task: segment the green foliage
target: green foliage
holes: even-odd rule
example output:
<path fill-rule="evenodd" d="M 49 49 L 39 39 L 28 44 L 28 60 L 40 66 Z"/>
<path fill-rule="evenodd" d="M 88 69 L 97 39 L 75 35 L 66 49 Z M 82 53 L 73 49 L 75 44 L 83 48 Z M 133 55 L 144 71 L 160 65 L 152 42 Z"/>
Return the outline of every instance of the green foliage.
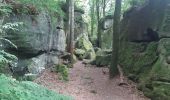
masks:
<path fill-rule="evenodd" d="M 75 49 L 74 54 L 81 60 L 83 60 L 86 53 L 86 51 L 81 49 Z"/>
<path fill-rule="evenodd" d="M 10 5 L 2 3 L 0 3 L 0 15 L 2 16 L 6 16 L 12 12 L 12 7 Z"/>
<path fill-rule="evenodd" d="M 60 78 L 61 79 L 65 81 L 66 81 L 70 80 L 68 78 L 68 70 L 67 66 L 62 64 L 59 64 L 55 66 L 55 71 L 61 75 Z"/>
<path fill-rule="evenodd" d="M 16 22 L 14 23 L 7 23 L 3 25 L 0 25 L 0 35 L 2 38 L 0 38 L 0 51 L 2 49 L 3 45 L 4 44 L 8 44 L 16 49 L 17 49 L 17 46 L 9 40 L 5 38 L 4 37 L 3 39 L 4 34 L 5 36 L 8 30 L 14 31 L 18 31 L 19 30 L 18 27 L 23 25 L 23 23 L 21 22 Z"/>
<path fill-rule="evenodd" d="M 12 23 L 7 23 L 0 25 L 0 33 L 1 37 L 4 37 L 2 36 L 6 34 L 6 31 L 10 30 L 13 31 L 18 31 L 20 29 L 17 29 L 21 26 L 23 26 L 23 22 L 16 22 Z M 1 38 L 1 40 L 5 40 L 5 41 L 10 42 L 6 40 L 5 39 Z"/>
<path fill-rule="evenodd" d="M 16 66 L 16 61 L 18 60 L 17 57 L 2 50 L 0 50 L 0 73 L 5 73 L 5 71 L 7 64 L 11 64 L 12 66 Z"/>
<path fill-rule="evenodd" d="M 56 13 L 62 15 L 63 17 L 64 14 L 62 10 L 61 9 L 61 4 L 60 0 L 17 0 L 19 1 L 23 4 L 27 5 L 31 5 L 35 7 L 33 8 L 40 10 L 38 11 L 47 10 L 52 14 L 55 15 Z"/>
<path fill-rule="evenodd" d="M 59 94 L 56 93 L 52 91 L 48 90 L 45 88 L 34 83 L 25 81 L 21 82 L 19 82 L 11 78 L 7 77 L 4 75 L 0 75 L 0 100 L 74 100 L 70 97 Z"/>
<path fill-rule="evenodd" d="M 85 51 L 85 55 L 83 55 L 83 58 L 88 58 L 86 59 L 94 60 L 96 56 L 95 53 L 92 43 L 89 41 L 88 37 L 84 34 L 78 38 L 76 42 L 76 47 L 79 51 L 80 48 L 82 52 L 83 49 Z"/>

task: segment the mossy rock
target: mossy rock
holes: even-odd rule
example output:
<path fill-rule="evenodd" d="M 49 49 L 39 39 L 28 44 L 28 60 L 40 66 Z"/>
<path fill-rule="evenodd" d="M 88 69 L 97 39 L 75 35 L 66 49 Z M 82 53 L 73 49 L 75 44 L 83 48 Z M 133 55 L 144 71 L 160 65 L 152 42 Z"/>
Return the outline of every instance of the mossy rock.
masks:
<path fill-rule="evenodd" d="M 81 60 L 85 58 L 85 55 L 86 51 L 81 49 L 75 49 L 74 54 L 79 58 L 77 59 Z"/>
<path fill-rule="evenodd" d="M 83 53 L 83 56 L 82 54 L 81 59 L 88 59 L 92 61 L 96 58 L 96 55 L 92 44 L 89 40 L 87 36 L 84 34 L 81 36 L 80 36 L 76 42 L 76 48 L 78 48 L 74 51 L 80 51 L 81 48 L 81 53 Z M 75 54 L 76 56 L 76 53 Z"/>
<path fill-rule="evenodd" d="M 151 43 L 145 45 L 146 47 L 144 50 L 142 46 L 141 45 L 143 44 L 137 43 L 127 43 L 125 48 L 121 48 L 120 51 L 119 63 L 121 64 L 125 73 L 125 75 L 129 76 L 129 78 L 138 83 L 138 87 L 142 92 L 143 90 L 144 94 L 153 100 L 170 100 L 170 69 L 170 65 L 167 61 L 167 57 L 169 57 L 170 53 L 170 45 L 169 43 L 170 39 L 162 39 L 164 40 L 160 40 L 159 43 L 155 42 L 151 42 Z"/>
<path fill-rule="evenodd" d="M 98 50 L 96 53 L 96 59 L 94 63 L 96 64 L 94 65 L 97 65 L 99 67 L 104 66 L 108 66 L 109 65 L 111 61 L 112 51 L 110 50 Z"/>
<path fill-rule="evenodd" d="M 32 82 L 24 81 L 20 82 L 15 80 L 15 79 L 8 77 L 7 77 L 4 75 L 0 75 L 0 100 L 74 100 L 71 97 L 62 95 L 49 90 L 37 84 Z"/>
<path fill-rule="evenodd" d="M 59 64 L 55 66 L 55 71 L 60 74 L 60 77 L 58 77 L 62 80 L 67 81 L 69 80 L 68 77 L 68 69 L 66 65 L 62 64 Z"/>

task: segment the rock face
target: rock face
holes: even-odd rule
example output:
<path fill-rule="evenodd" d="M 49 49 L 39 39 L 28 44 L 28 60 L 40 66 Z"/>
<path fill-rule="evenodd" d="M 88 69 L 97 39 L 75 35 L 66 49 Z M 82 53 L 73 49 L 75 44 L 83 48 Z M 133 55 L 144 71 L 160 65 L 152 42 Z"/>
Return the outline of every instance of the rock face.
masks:
<path fill-rule="evenodd" d="M 83 35 L 79 37 L 76 42 L 75 46 L 77 49 L 75 51 L 75 56 L 76 54 L 78 58 L 81 59 L 88 59 L 92 61 L 95 60 L 95 56 L 96 57 L 94 49 L 92 44 L 89 40 L 87 35 L 85 34 L 81 34 Z"/>
<path fill-rule="evenodd" d="M 95 59 L 94 64 L 98 66 L 99 67 L 107 66 L 110 65 L 112 53 L 112 51 L 108 50 L 98 50 L 96 53 L 96 61 Z"/>
<path fill-rule="evenodd" d="M 76 11 L 75 14 L 75 39 L 81 35 L 84 34 L 88 34 L 88 29 L 86 28 L 88 28 L 86 23 L 84 22 L 82 17 L 83 13 L 79 11 Z"/>
<path fill-rule="evenodd" d="M 66 42 L 66 38 L 65 33 L 63 29 L 63 20 L 61 17 L 55 18 L 58 20 L 57 23 L 52 24 L 50 17 L 47 12 L 42 12 L 37 15 L 19 14 L 12 14 L 7 20 L 6 18 L 6 22 L 12 22 L 10 23 L 17 22 L 22 22 L 25 24 L 21 27 L 20 27 L 19 31 L 13 31 L 9 30 L 7 33 L 6 38 L 7 38 L 15 44 L 16 44 L 18 48 L 17 50 L 10 47 L 7 48 L 7 50 L 11 51 L 15 51 L 14 54 L 18 56 L 19 60 L 18 68 L 19 67 L 28 67 L 30 73 L 36 74 L 40 73 L 47 65 L 48 64 L 49 65 L 58 64 L 59 55 L 63 53 L 61 52 L 65 52 Z"/>
<path fill-rule="evenodd" d="M 164 0 L 164 2 L 163 2 L 160 0 L 149 0 L 144 6 L 138 7 L 134 7 L 130 9 L 126 12 L 125 11 L 124 17 L 122 22 L 122 26 L 121 33 L 123 33 L 127 34 L 127 39 L 132 41 L 133 40 L 139 40 L 143 39 L 143 35 L 146 33 L 146 29 L 148 28 L 152 28 L 153 30 L 157 30 L 161 31 L 163 30 L 162 25 L 163 20 L 164 22 L 164 16 L 166 9 L 168 5 L 167 4 L 168 0 Z"/>
<path fill-rule="evenodd" d="M 20 52 L 22 52 L 25 54 L 32 55 L 32 56 L 37 54 L 41 51 L 56 50 L 60 51 L 64 51 L 65 49 L 65 43 L 62 42 L 65 41 L 65 34 L 62 29 L 56 29 L 57 25 L 52 26 L 55 28 L 54 31 L 50 28 L 53 27 L 49 25 L 49 17 L 50 17 L 47 13 L 43 12 L 38 15 L 28 15 L 24 14 L 20 15 L 11 15 L 9 19 L 7 20 L 10 22 L 24 22 L 24 26 L 22 27 L 21 31 L 17 32 L 8 32 L 8 33 L 6 37 L 12 41 L 12 42 L 18 46 Z M 58 24 L 62 23 L 60 22 L 56 23 Z M 60 44 L 61 44 L 61 46 L 57 45 Z"/>
<path fill-rule="evenodd" d="M 111 49 L 112 45 L 112 39 L 113 35 L 112 37 L 113 30 L 112 26 L 113 28 L 113 16 L 111 15 L 109 15 L 104 18 L 100 20 L 101 25 L 100 28 L 101 26 L 102 40 L 102 48 L 105 49 Z"/>
<path fill-rule="evenodd" d="M 5 23 L 11 22 L 9 23 L 18 22 L 23 22 L 23 25 L 15 28 L 19 28 L 19 29 L 15 31 L 11 30 L 7 30 L 7 34 L 4 37 L 8 39 L 18 47 L 17 51 L 15 48 L 8 46 L 5 49 L 9 51 L 11 53 L 15 55 L 19 58 L 17 72 L 19 67 L 21 69 L 28 68 L 29 72 L 33 74 L 37 74 L 41 73 L 44 68 L 45 70 L 45 67 L 54 65 L 59 63 L 59 57 L 65 52 L 66 42 L 66 35 L 64 30 L 66 27 L 64 20 L 64 16 L 56 15 L 58 16 L 50 16 L 50 14 L 45 10 L 42 11 L 37 13 L 34 13 L 30 14 L 22 12 L 18 13 L 12 12 L 14 13 L 9 16 L 10 17 L 5 19 Z M 83 20 L 82 16 L 84 12 L 80 9 L 76 8 L 75 11 L 75 38 L 79 37 L 82 34 L 87 34 L 87 27 L 84 21 Z"/>
<path fill-rule="evenodd" d="M 170 69 L 169 71 L 170 66 L 169 62 L 170 46 L 170 38 L 168 37 L 170 32 L 169 28 L 170 28 L 169 18 L 170 12 L 170 1 L 166 0 L 163 2 L 160 0 L 149 0 L 149 2 L 147 3 L 142 7 L 133 8 L 133 10 L 124 15 L 124 18 L 122 24 L 122 31 L 124 31 L 128 36 L 127 35 L 128 40 L 132 40 L 136 39 L 140 40 L 143 38 L 142 36 L 145 32 L 148 27 L 154 29 L 159 29 L 158 33 L 159 33 L 160 36 L 163 35 L 167 38 L 161 38 L 158 42 L 142 43 L 122 43 L 120 50 L 120 55 L 119 59 L 121 66 L 122 66 L 125 73 L 129 78 L 138 83 L 138 88 L 143 91 L 145 95 L 149 97 L 153 100 L 170 100 Z"/>

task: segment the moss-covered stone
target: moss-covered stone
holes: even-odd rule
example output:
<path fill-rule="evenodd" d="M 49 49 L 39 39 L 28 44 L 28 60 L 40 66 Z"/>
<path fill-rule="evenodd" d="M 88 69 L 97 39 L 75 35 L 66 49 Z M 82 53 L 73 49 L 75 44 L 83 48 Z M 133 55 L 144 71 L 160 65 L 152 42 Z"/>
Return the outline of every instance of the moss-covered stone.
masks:
<path fill-rule="evenodd" d="M 75 49 L 74 53 L 78 58 L 79 59 L 81 60 L 84 59 L 86 52 L 85 50 L 79 49 Z"/>
<path fill-rule="evenodd" d="M 78 54 L 78 51 L 82 51 L 80 52 L 83 53 L 83 56 L 81 56 L 82 58 L 80 59 L 90 59 L 91 61 L 95 59 L 96 56 L 92 43 L 91 43 L 86 35 L 83 35 L 80 37 L 79 38 L 76 42 L 76 48 L 78 49 L 74 50 L 77 51 Z M 75 53 L 76 56 L 76 52 Z"/>
<path fill-rule="evenodd" d="M 66 81 L 70 80 L 68 78 L 68 69 L 66 65 L 62 64 L 59 64 L 55 66 L 55 71 L 60 74 L 60 77 L 59 78 L 65 81 Z"/>
<path fill-rule="evenodd" d="M 167 57 L 169 57 L 170 51 L 170 42 L 169 44 L 170 39 L 162 39 L 159 42 L 159 43 L 154 42 L 147 44 L 140 43 L 142 44 L 136 43 L 127 43 L 125 47 L 123 48 L 121 48 L 119 60 L 121 62 L 119 62 L 122 66 L 125 73 L 129 78 L 138 83 L 138 88 L 143 91 L 145 95 L 149 97 L 153 100 L 170 100 L 170 65 L 167 61 Z"/>
<path fill-rule="evenodd" d="M 96 53 L 96 59 L 94 63 L 96 63 L 94 64 L 98 66 L 98 67 L 102 66 L 106 66 L 110 64 L 111 60 L 111 58 L 112 52 L 109 50 L 98 50 Z"/>

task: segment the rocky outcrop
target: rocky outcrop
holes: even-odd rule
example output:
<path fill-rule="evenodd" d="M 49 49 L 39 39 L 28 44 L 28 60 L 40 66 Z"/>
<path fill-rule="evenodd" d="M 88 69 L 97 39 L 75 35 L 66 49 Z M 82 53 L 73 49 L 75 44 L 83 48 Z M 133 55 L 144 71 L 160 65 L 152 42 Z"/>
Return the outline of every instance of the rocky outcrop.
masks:
<path fill-rule="evenodd" d="M 85 33 L 86 34 L 88 34 L 88 25 L 83 19 L 83 14 L 85 13 L 83 9 L 78 7 L 75 5 L 74 9 L 75 7 L 74 12 L 74 19 L 75 23 L 74 26 L 75 24 L 74 28 L 75 26 L 74 33 L 74 37 L 75 39 L 79 37 L 80 36 Z M 68 14 L 67 10 L 68 8 L 66 3 L 63 3 L 62 5 L 62 9 L 66 14 L 67 15 Z M 65 19 L 65 26 L 66 24 L 65 30 L 67 33 L 68 29 L 67 27 L 69 26 L 67 26 L 68 20 L 69 19 Z"/>
<path fill-rule="evenodd" d="M 83 35 L 79 37 L 76 41 L 75 46 L 77 49 L 75 49 L 75 55 L 80 59 L 89 59 L 91 61 L 95 60 L 95 56 L 96 57 L 94 49 L 92 44 L 89 40 L 87 35 L 85 34 L 81 34 Z"/>
<path fill-rule="evenodd" d="M 170 98 L 170 90 L 169 92 L 170 86 L 170 75 L 169 66 L 170 68 L 169 61 L 170 43 L 169 32 L 170 34 L 169 27 L 169 21 L 170 7 L 170 1 L 166 0 L 163 2 L 160 0 L 148 0 L 150 1 L 143 6 L 141 7 L 136 7 L 126 13 L 125 12 L 124 18 L 122 22 L 122 33 L 127 34 L 127 39 L 131 41 L 135 40 L 139 40 L 143 39 L 143 35 L 148 27 L 153 29 L 154 30 L 159 29 L 158 32 L 161 38 L 158 42 L 141 43 L 131 42 L 125 43 L 121 43 L 119 62 L 121 66 L 122 66 L 125 73 L 129 78 L 138 83 L 138 88 L 143 91 L 145 95 L 151 98 L 151 100 L 169 100 Z"/>
<path fill-rule="evenodd" d="M 127 39 L 131 41 L 136 40 L 142 40 L 143 38 L 143 36 L 146 32 L 147 28 L 153 28 L 151 29 L 156 30 L 163 31 L 162 28 L 163 23 L 162 23 L 164 20 L 164 16 L 166 9 L 168 5 L 167 5 L 169 1 L 168 0 L 164 0 L 164 2 L 161 1 L 163 0 L 150 0 L 143 5 L 144 6 L 136 7 L 136 6 L 131 8 L 127 11 L 124 13 L 124 17 L 122 22 L 122 26 L 121 33 L 127 34 L 126 37 Z"/>
<path fill-rule="evenodd" d="M 82 35 L 83 34 L 88 34 L 88 27 L 87 23 L 85 23 L 82 16 L 83 16 L 83 13 L 80 11 L 76 11 L 75 14 L 75 28 L 74 33 L 75 31 L 74 35 L 75 33 L 75 39 Z"/>
<path fill-rule="evenodd" d="M 106 17 L 101 19 L 100 22 L 100 30 L 102 34 L 102 49 L 111 49 L 112 45 L 112 39 L 113 35 L 112 37 L 113 31 L 113 27 L 112 29 L 113 25 L 113 16 L 111 15 L 110 15 L 106 16 Z"/>
<path fill-rule="evenodd" d="M 17 46 L 17 49 L 10 46 L 6 46 L 5 49 L 11 53 L 17 56 L 19 60 L 18 63 L 18 68 L 16 68 L 17 72 L 21 72 L 23 68 L 24 69 L 28 69 L 28 73 L 29 72 L 33 74 L 38 74 L 42 72 L 45 67 L 55 65 L 59 63 L 60 56 L 64 54 L 65 53 L 66 41 L 66 35 L 65 30 L 66 26 L 65 24 L 67 21 L 63 18 L 67 18 L 61 14 L 59 14 L 55 16 L 50 16 L 49 12 L 45 10 L 37 11 L 39 10 L 34 7 L 33 9 L 26 9 L 30 6 L 19 4 L 18 6 L 16 3 L 12 3 L 13 11 L 8 18 L 5 19 L 4 23 L 24 22 L 22 26 L 17 27 L 15 28 L 19 30 L 7 30 L 5 37 L 6 38 L 8 39 Z M 83 10 L 76 7 L 75 8 L 75 39 L 78 37 L 82 34 L 87 34 L 87 26 L 83 20 L 82 15 L 84 14 Z M 66 14 L 66 9 L 62 9 L 65 12 Z M 61 3 L 61 9 L 63 3 Z M 23 8 L 18 8 L 21 6 Z M 23 11 L 26 10 L 26 12 Z M 18 70 L 21 69 L 21 71 Z M 66 7 L 65 5 L 64 8 Z"/>
<path fill-rule="evenodd" d="M 111 50 L 98 50 L 96 53 L 96 59 L 93 63 L 99 67 L 107 66 L 110 65 L 111 60 L 112 52 Z"/>
<path fill-rule="evenodd" d="M 8 30 L 6 35 L 4 36 L 17 46 L 17 49 L 13 48 L 14 47 L 7 46 L 5 49 L 17 56 L 19 58 L 18 67 L 21 69 L 25 67 L 28 67 L 29 71 L 30 72 L 34 74 L 39 74 L 47 65 L 51 65 L 58 64 L 58 60 L 60 55 L 64 52 L 65 52 L 66 42 L 66 38 L 65 33 L 63 29 L 64 28 L 63 24 L 63 20 L 60 16 L 55 18 L 57 19 L 55 20 L 60 20 L 56 23 L 52 23 L 49 15 L 48 12 L 43 11 L 40 13 L 35 15 L 23 14 L 12 14 L 6 19 L 5 20 L 6 24 L 8 22 L 12 23 L 17 22 L 23 22 L 23 26 L 17 27 L 19 29 L 15 31 L 11 30 Z"/>
<path fill-rule="evenodd" d="M 57 25 L 51 26 L 49 25 L 50 17 L 47 13 L 43 12 L 37 15 L 31 15 L 23 14 L 15 15 L 15 14 L 10 16 L 10 18 L 8 18 L 7 22 L 23 22 L 24 24 L 24 26 L 19 29 L 21 31 L 13 32 L 7 32 L 7 34 L 6 38 L 7 38 L 17 45 L 18 49 L 19 52 L 24 54 L 28 56 L 34 56 L 41 52 L 46 52 L 49 50 L 64 51 L 65 49 L 65 43 L 62 42 L 65 41 L 65 34 L 62 30 L 62 28 L 60 29 L 56 29 Z M 53 30 L 50 28 L 52 27 L 56 28 Z M 57 45 L 59 44 L 63 44 L 61 46 Z M 56 23 L 59 24 L 63 22 L 61 22 Z"/>

